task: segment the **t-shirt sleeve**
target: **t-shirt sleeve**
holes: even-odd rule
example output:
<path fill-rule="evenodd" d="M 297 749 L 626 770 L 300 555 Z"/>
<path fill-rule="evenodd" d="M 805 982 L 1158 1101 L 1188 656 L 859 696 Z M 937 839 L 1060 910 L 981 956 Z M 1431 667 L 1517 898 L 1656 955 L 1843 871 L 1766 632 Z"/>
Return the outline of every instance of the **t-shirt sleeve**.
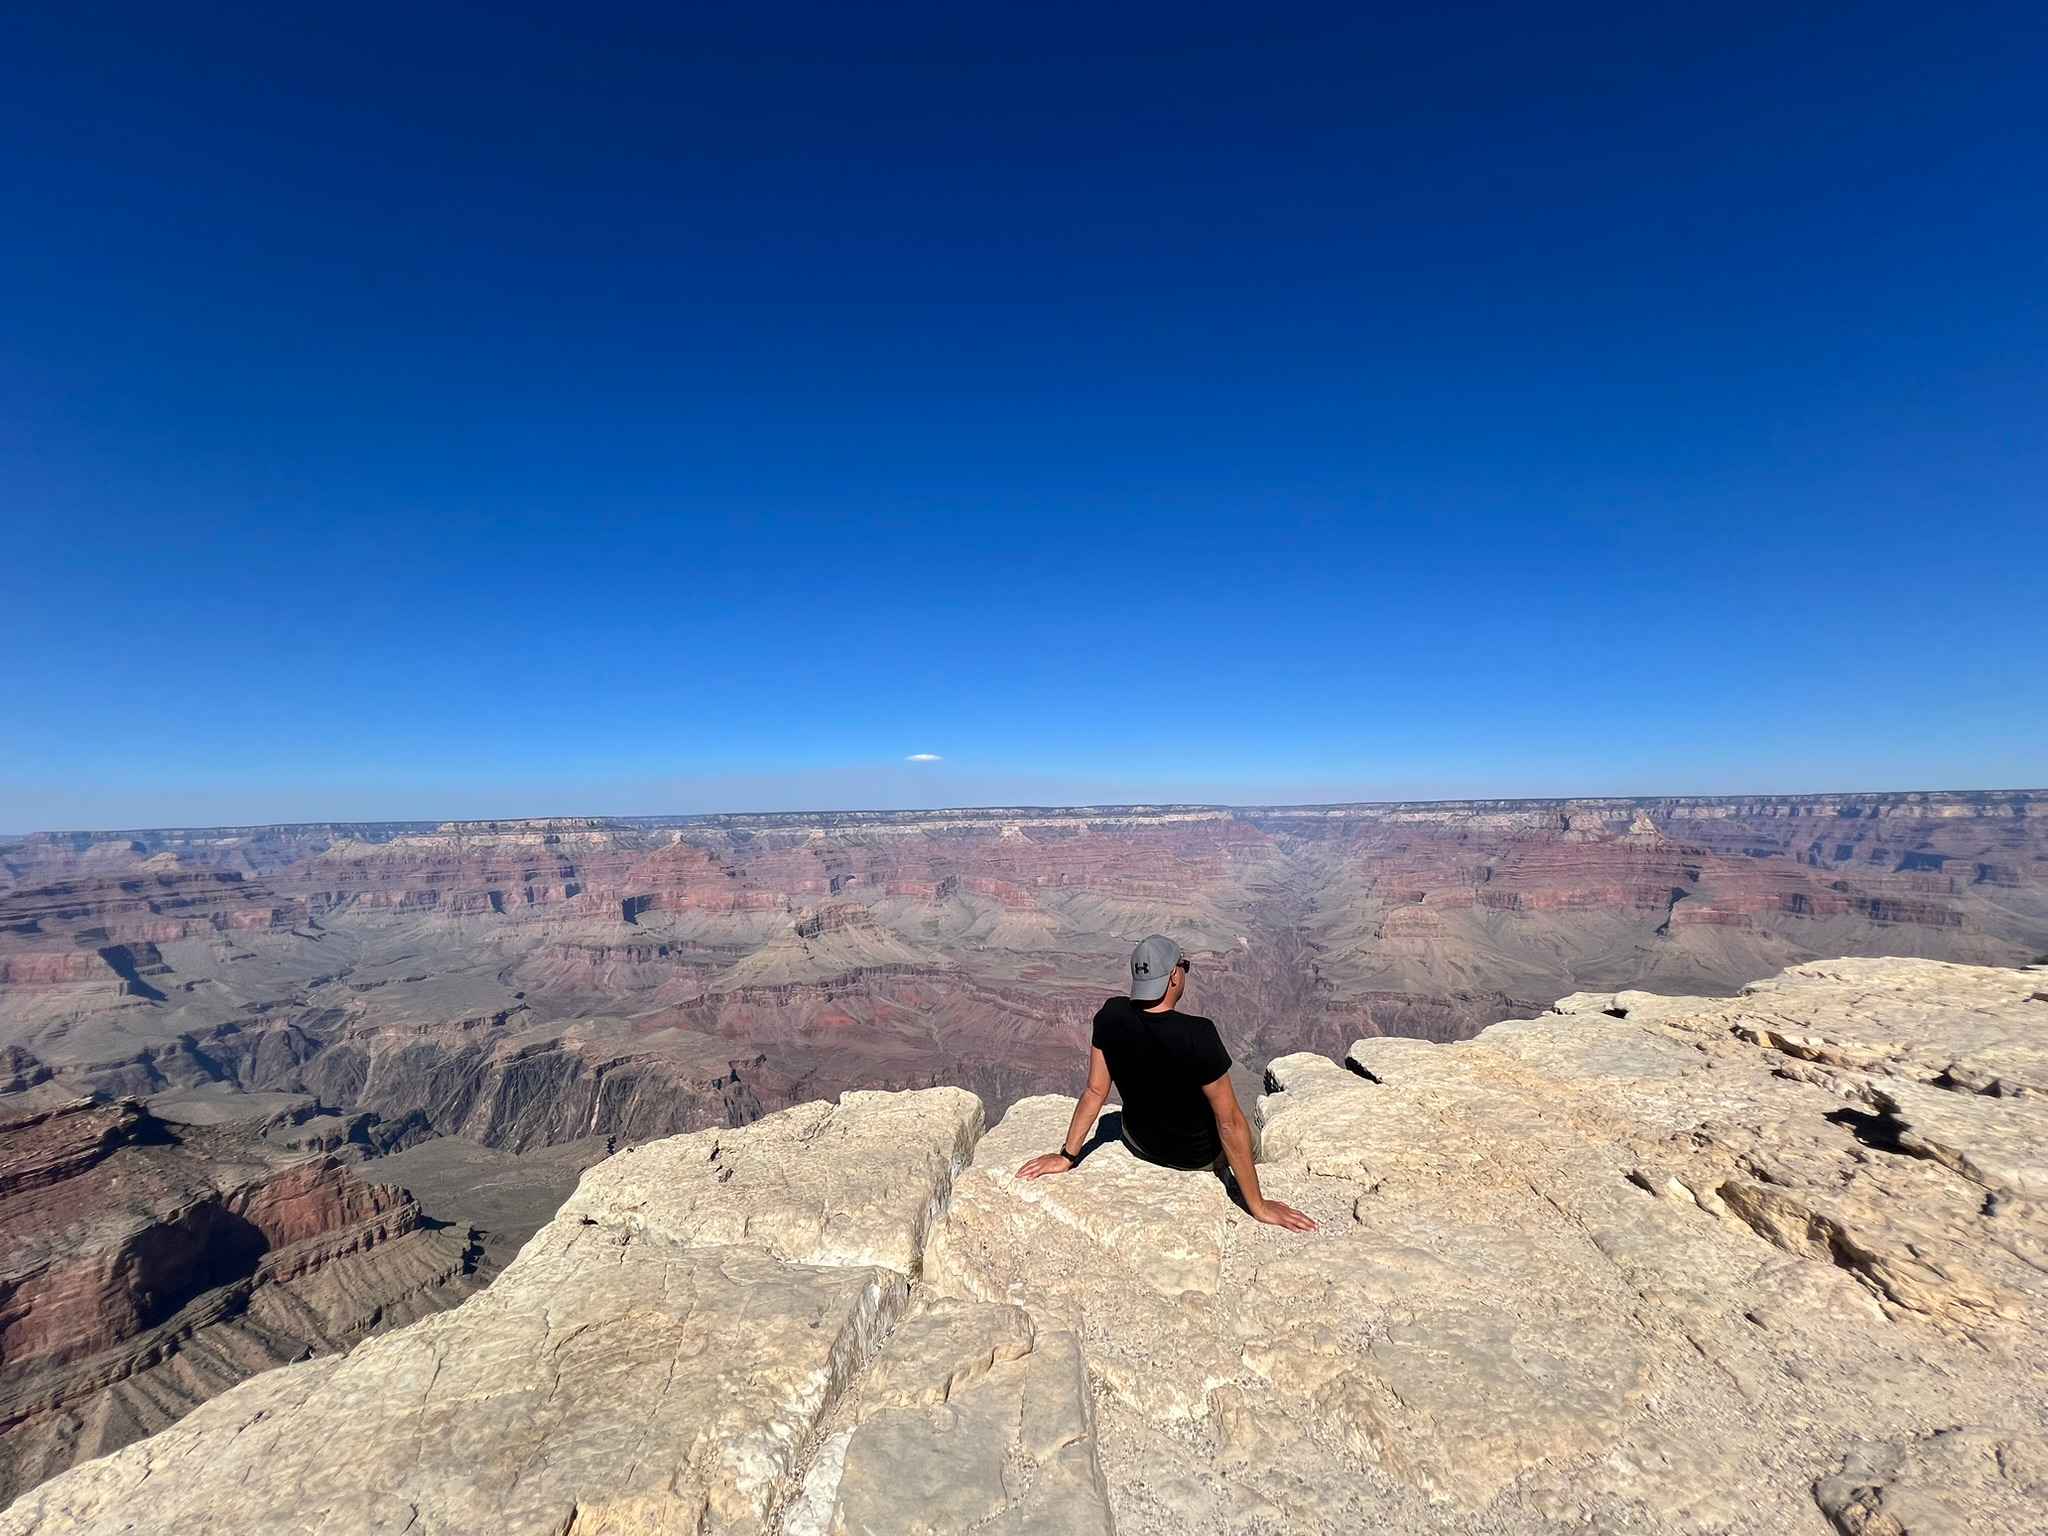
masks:
<path fill-rule="evenodd" d="M 1091 1037 L 1091 1047 L 1098 1049 L 1104 1048 L 1105 1043 L 1105 1032 L 1104 1021 L 1116 999 L 1109 999 L 1097 1012 L 1093 1019 Z"/>
<path fill-rule="evenodd" d="M 1206 1086 L 1226 1074 L 1232 1065 L 1232 1059 L 1220 1038 L 1213 1021 L 1203 1020 L 1191 1043 L 1195 1079 L 1200 1084 Z"/>

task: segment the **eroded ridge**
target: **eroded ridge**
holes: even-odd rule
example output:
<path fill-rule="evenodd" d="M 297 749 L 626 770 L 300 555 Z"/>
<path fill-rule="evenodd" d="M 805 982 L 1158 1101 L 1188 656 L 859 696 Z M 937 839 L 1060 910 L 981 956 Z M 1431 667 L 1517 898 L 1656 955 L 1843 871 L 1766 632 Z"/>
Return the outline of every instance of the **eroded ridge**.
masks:
<path fill-rule="evenodd" d="M 259 1376 L 159 1436 L 55 1479 L 0 1517 L 0 1536 L 80 1530 L 770 1531 L 792 1536 L 1108 1533 L 1683 1533 L 1920 1536 L 2048 1530 L 2048 1221 L 2038 1200 L 2048 1016 L 2041 973 L 1904 960 L 1798 967 L 1731 1000 L 1586 993 L 1457 1045 L 1361 1039 L 1343 1063 L 1307 1053 L 1274 1060 L 1260 1108 L 1266 1188 L 1323 1223 L 1307 1237 L 1254 1224 L 1212 1178 L 1144 1166 L 1108 1136 L 1071 1173 L 1026 1183 L 1013 1170 L 1063 1134 L 1072 1100 L 1028 1098 L 983 1137 L 979 1103 L 957 1090 L 861 1095 L 641 1147 L 602 1163 L 489 1292 L 351 1353 Z"/>

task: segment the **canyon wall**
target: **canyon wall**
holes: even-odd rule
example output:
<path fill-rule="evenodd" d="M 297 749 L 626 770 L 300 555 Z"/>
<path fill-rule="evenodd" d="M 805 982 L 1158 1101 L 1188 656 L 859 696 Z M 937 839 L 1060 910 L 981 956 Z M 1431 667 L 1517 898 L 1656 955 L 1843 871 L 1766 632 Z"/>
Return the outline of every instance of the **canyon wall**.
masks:
<path fill-rule="evenodd" d="M 1196 961 L 1189 1007 L 1215 1015 L 1251 1089 L 1267 1057 L 1294 1048 L 1335 1052 L 1361 1034 L 1451 1039 L 1587 986 L 1709 993 L 1821 954 L 1883 954 L 2011 964 L 2048 949 L 2048 797 L 2013 792 L 1222 808 L 1182 806 L 260 827 L 37 835 L 0 848 L 0 1095 L 18 1109 L 89 1093 L 151 1095 L 203 1085 L 300 1093 L 379 1116 L 399 1141 L 452 1133 L 515 1151 L 607 1134 L 629 1140 L 724 1124 L 853 1087 L 966 1086 L 998 1113 L 1018 1097 L 1073 1085 L 1094 1008 L 1122 985 L 1129 944 L 1150 930 L 1176 934 Z"/>
<path fill-rule="evenodd" d="M 9 1497 L 74 1463 L 152 1432 L 257 1370 L 349 1343 L 455 1302 L 474 1288 L 475 1257 L 466 1233 L 434 1227 L 404 1190 L 364 1180 L 348 1156 L 281 1144 L 244 1129 L 169 1124 L 133 1100 L 73 1102 L 0 1122 L 0 1378 L 0 1497 Z"/>

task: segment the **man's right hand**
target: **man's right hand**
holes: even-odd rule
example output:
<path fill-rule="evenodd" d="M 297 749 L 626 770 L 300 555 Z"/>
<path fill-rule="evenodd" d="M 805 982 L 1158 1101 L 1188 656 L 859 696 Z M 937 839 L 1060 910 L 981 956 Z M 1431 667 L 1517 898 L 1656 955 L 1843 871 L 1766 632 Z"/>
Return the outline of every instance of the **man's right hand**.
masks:
<path fill-rule="evenodd" d="M 1263 1200 L 1249 1210 L 1256 1221 L 1302 1232 L 1317 1230 L 1320 1224 L 1298 1210 L 1282 1202 L 1274 1200 Z"/>

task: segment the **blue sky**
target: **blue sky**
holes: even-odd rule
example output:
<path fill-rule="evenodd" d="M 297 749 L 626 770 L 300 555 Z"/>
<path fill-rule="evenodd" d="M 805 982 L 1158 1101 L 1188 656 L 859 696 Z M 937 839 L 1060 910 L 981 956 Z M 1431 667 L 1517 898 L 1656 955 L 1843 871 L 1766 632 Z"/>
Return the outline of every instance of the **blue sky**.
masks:
<path fill-rule="evenodd" d="M 1249 800 L 2039 785 L 2047 782 L 2048 224 L 2039 105 L 2048 38 L 2038 7 L 1176 6 L 564 8 L 126 8 L 12 17 L 0 37 L 0 509 L 8 568 L 0 607 L 0 829 L 267 820 L 1179 798 Z"/>

